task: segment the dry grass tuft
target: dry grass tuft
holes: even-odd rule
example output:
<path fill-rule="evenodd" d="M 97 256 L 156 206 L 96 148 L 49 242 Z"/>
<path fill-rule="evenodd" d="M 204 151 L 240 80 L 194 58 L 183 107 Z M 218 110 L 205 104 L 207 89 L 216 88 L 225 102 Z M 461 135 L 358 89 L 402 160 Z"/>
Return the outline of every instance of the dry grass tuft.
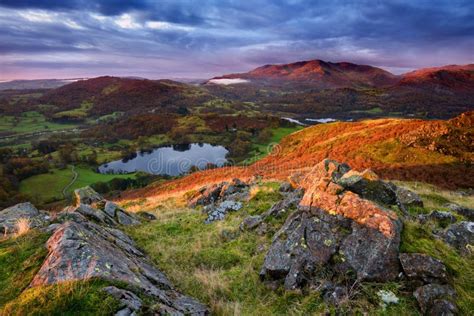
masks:
<path fill-rule="evenodd" d="M 31 223 L 30 219 L 26 218 L 19 218 L 16 223 L 15 225 L 16 227 L 16 231 L 15 235 L 16 237 L 21 236 L 29 232 L 31 228 Z"/>

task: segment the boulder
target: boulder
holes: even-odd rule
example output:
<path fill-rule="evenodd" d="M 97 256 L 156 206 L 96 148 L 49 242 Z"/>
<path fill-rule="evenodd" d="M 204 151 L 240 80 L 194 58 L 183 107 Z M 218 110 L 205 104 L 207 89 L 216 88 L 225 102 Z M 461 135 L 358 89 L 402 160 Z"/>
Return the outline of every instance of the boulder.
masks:
<path fill-rule="evenodd" d="M 414 192 L 404 188 L 400 187 L 396 187 L 395 192 L 396 193 L 396 197 L 400 205 L 405 208 L 412 207 L 423 207 L 423 202 L 420 196 Z"/>
<path fill-rule="evenodd" d="M 362 197 L 338 184 L 349 168 L 345 165 L 329 160 L 324 160 L 313 168 L 308 176 L 298 180 L 305 192 L 297 210 L 288 217 L 285 223 L 273 238 L 260 273 L 261 278 L 268 281 L 282 281 L 287 289 L 298 289 L 309 283 L 318 282 L 321 274 L 333 274 L 344 278 L 353 276 L 360 280 L 386 281 L 396 279 L 400 270 L 398 255 L 402 225 L 395 212 L 384 208 L 373 202 Z M 373 181 L 374 176 L 367 171 L 363 176 Z"/>
<path fill-rule="evenodd" d="M 444 206 L 448 208 L 448 209 L 460 215 L 465 217 L 466 219 L 470 221 L 474 221 L 474 209 L 458 205 L 459 204 L 452 203 L 450 203 Z"/>
<path fill-rule="evenodd" d="M 142 307 L 142 300 L 134 293 L 126 290 L 120 289 L 114 286 L 110 286 L 103 288 L 103 291 L 110 295 L 120 302 L 120 310 L 114 316 L 127 316 L 136 315 L 135 313 L 139 311 Z"/>
<path fill-rule="evenodd" d="M 166 309 L 174 314 L 207 314 L 206 307 L 193 299 L 185 296 L 174 289 L 164 274 L 152 265 L 143 253 L 137 249 L 132 240 L 120 230 L 105 226 L 101 222 L 94 223 L 79 213 L 75 213 L 74 217 L 57 228 L 47 242 L 48 256 L 31 282 L 31 286 L 47 285 L 67 281 L 99 278 L 113 281 L 124 282 L 140 289 L 161 303 Z"/>
<path fill-rule="evenodd" d="M 449 212 L 435 210 L 428 214 L 422 214 L 418 215 L 418 218 L 421 223 L 424 223 L 430 220 L 432 220 L 444 225 L 456 222 L 456 220 L 457 220 L 455 216 Z"/>
<path fill-rule="evenodd" d="M 436 259 L 424 254 L 418 253 L 401 253 L 399 257 L 403 270 L 408 278 L 412 280 L 420 280 L 426 283 L 448 283 L 448 278 L 446 268 L 444 264 L 440 260 Z"/>
<path fill-rule="evenodd" d="M 240 209 L 242 208 L 242 203 L 240 202 L 235 201 L 231 200 L 225 200 L 218 204 L 217 206 L 213 205 L 208 205 L 204 210 L 208 215 L 207 220 L 206 218 L 205 223 L 210 223 L 217 220 L 223 220 L 228 212 L 241 210 Z"/>
<path fill-rule="evenodd" d="M 427 314 L 436 315 L 450 315 L 454 314 L 453 311 L 449 312 L 450 309 L 454 307 L 455 311 L 456 309 L 454 302 L 455 290 L 451 286 L 447 285 L 431 284 L 427 284 L 416 289 L 413 294 L 417 301 L 422 312 Z M 434 313 L 431 312 L 442 310 L 448 313 L 445 314 L 443 313 L 440 314 Z"/>
<path fill-rule="evenodd" d="M 215 184 L 201 188 L 196 194 L 194 194 L 188 202 L 188 206 L 191 207 L 195 207 L 199 205 L 206 205 L 214 203 L 219 197 L 221 192 L 222 188 L 225 185 L 222 183 L 220 184 Z"/>
<path fill-rule="evenodd" d="M 343 255 L 347 263 L 356 272 L 358 280 L 377 281 L 383 282 L 396 279 L 400 270 L 398 259 L 398 254 L 400 242 L 400 235 L 402 227 L 401 222 L 394 222 L 395 230 L 392 235 L 387 235 L 379 230 L 360 224 L 356 222 L 352 222 L 352 232 L 342 241 L 340 251 Z"/>
<path fill-rule="evenodd" d="M 74 190 L 75 201 L 75 205 L 84 204 L 88 204 L 90 205 L 95 203 L 104 201 L 104 198 L 90 187 L 88 186 Z"/>
<path fill-rule="evenodd" d="M 358 194 L 361 198 L 372 200 L 384 205 L 395 205 L 397 202 L 397 196 L 395 192 L 396 188 L 394 185 L 381 181 L 373 171 L 367 169 L 361 173 L 354 170 L 351 170 L 343 175 L 336 183 L 340 185 L 345 189 Z"/>
<path fill-rule="evenodd" d="M 245 199 L 248 195 L 248 190 L 249 186 L 245 183 L 238 179 L 234 179 L 230 182 L 224 182 L 217 184 L 213 184 L 202 188 L 195 193 L 188 201 L 188 207 L 195 207 L 199 205 L 208 205 L 216 203 L 223 200 L 240 200 Z"/>
<path fill-rule="evenodd" d="M 465 255 L 473 253 L 474 235 L 474 222 L 463 221 L 455 224 L 450 225 L 445 231 L 440 234 L 444 241 L 453 247 L 457 249 L 460 253 Z"/>
<path fill-rule="evenodd" d="M 39 211 L 34 205 L 29 202 L 18 204 L 0 211 L 0 234 L 12 234 L 18 232 L 18 224 L 20 220 L 24 219 L 28 220 L 29 224 L 29 228 L 34 228 L 43 227 L 48 225 L 50 221 L 50 216 L 45 212 Z"/>
<path fill-rule="evenodd" d="M 244 219 L 240 226 L 240 230 L 244 231 L 248 230 L 252 230 L 256 228 L 262 223 L 263 223 L 263 219 L 262 216 L 258 215 L 254 215 L 256 216 L 250 216 Z"/>

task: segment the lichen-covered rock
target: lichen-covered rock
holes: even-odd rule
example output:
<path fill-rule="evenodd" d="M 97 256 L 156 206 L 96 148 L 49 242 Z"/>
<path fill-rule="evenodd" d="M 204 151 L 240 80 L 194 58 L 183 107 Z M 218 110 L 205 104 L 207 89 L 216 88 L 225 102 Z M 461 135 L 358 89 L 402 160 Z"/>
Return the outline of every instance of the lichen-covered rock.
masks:
<path fill-rule="evenodd" d="M 132 240 L 125 234 L 119 230 L 92 222 L 77 212 L 73 219 L 60 225 L 47 242 L 48 256 L 38 272 L 31 282 L 31 286 L 47 285 L 65 281 L 82 280 L 96 277 L 109 280 L 125 282 L 143 290 L 147 294 L 155 298 L 170 311 L 177 314 L 203 314 L 207 313 L 206 307 L 194 300 L 181 294 L 174 289 L 164 274 L 153 266 L 141 251 L 136 248 Z"/>
<path fill-rule="evenodd" d="M 88 186 L 81 188 L 77 189 L 74 191 L 75 201 L 75 205 L 84 204 L 88 204 L 90 205 L 95 203 L 104 201 L 104 198 L 90 187 Z"/>
<path fill-rule="evenodd" d="M 347 277 L 352 275 L 359 280 L 389 281 L 397 278 L 400 270 L 398 255 L 402 225 L 396 213 L 360 196 L 338 184 L 350 168 L 345 165 L 329 160 L 324 160 L 313 168 L 310 173 L 298 181 L 305 191 L 297 211 L 290 215 L 283 226 L 272 239 L 272 244 L 266 256 L 260 273 L 262 280 L 283 281 L 287 289 L 302 288 L 305 284 L 317 282 L 322 273 Z M 376 176 L 367 172 L 361 178 L 376 182 Z"/>
<path fill-rule="evenodd" d="M 32 228 L 43 227 L 48 225 L 50 221 L 50 216 L 45 212 L 39 211 L 34 205 L 29 202 L 18 204 L 0 211 L 0 234 L 11 234 L 16 233 L 18 229 L 17 224 L 19 220 L 24 219 L 29 220 L 29 227 Z"/>
<path fill-rule="evenodd" d="M 358 280 L 383 281 L 393 280 L 398 276 L 400 269 L 398 261 L 398 257 L 400 241 L 400 235 L 402 227 L 401 222 L 395 220 L 393 223 L 395 229 L 391 235 L 384 234 L 382 231 L 360 224 L 354 221 L 352 224 L 352 232 L 342 242 L 340 250 L 346 261 L 356 273 Z"/>
<path fill-rule="evenodd" d="M 447 285 L 431 284 L 427 284 L 416 289 L 413 294 L 417 301 L 422 312 L 431 315 L 450 315 L 450 313 L 442 314 L 437 314 L 432 312 L 441 310 L 445 312 L 451 312 L 451 316 L 454 312 L 450 311 L 454 306 L 454 310 L 456 310 L 455 304 L 453 303 L 455 295 L 455 291 L 451 286 Z"/>
<path fill-rule="evenodd" d="M 420 196 L 416 193 L 407 189 L 400 187 L 396 187 L 395 191 L 397 200 L 402 206 L 406 208 L 411 207 L 423 207 L 423 202 Z"/>
<path fill-rule="evenodd" d="M 472 254 L 474 251 L 474 222 L 463 221 L 455 224 L 450 225 L 445 231 L 441 233 L 441 236 L 444 240 L 447 243 L 458 250 L 462 254 Z"/>
<path fill-rule="evenodd" d="M 142 301 L 135 293 L 126 290 L 120 289 L 114 286 L 110 286 L 103 288 L 103 291 L 107 293 L 116 299 L 121 304 L 120 309 L 114 316 L 127 316 L 136 315 L 136 312 L 140 311 L 142 307 Z"/>
<path fill-rule="evenodd" d="M 265 280 L 284 280 L 285 288 L 292 290 L 303 286 L 308 283 L 313 276 L 328 262 L 338 249 L 338 245 L 346 233 L 348 222 L 341 218 L 322 212 L 316 215 L 303 211 L 297 211 L 291 214 L 283 226 L 275 235 L 272 240 L 272 244 L 265 258 L 263 266 L 260 273 L 261 278 Z"/>
<path fill-rule="evenodd" d="M 448 278 L 446 268 L 444 264 L 440 260 L 436 259 L 424 254 L 418 253 L 401 253 L 399 256 L 402 267 L 406 275 L 409 279 L 416 280 L 421 280 L 426 283 L 444 283 L 448 282 Z"/>
<path fill-rule="evenodd" d="M 225 200 L 216 206 L 214 205 L 210 205 L 205 208 L 206 213 L 207 211 L 208 217 L 205 221 L 205 223 L 210 223 L 217 220 L 221 220 L 225 218 L 225 216 L 228 212 L 241 210 L 240 209 L 242 208 L 242 203 L 240 202 L 229 200 Z"/>

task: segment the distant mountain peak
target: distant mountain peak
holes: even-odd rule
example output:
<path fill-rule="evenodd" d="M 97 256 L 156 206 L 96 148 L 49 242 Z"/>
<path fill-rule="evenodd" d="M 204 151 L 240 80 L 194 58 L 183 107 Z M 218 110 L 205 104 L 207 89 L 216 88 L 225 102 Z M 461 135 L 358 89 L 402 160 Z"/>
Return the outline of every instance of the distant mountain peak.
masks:
<path fill-rule="evenodd" d="M 324 88 L 353 87 L 365 86 L 370 87 L 374 87 L 392 85 L 398 81 L 398 77 L 383 69 L 367 65 L 360 65 L 348 62 L 340 62 L 336 63 L 315 59 L 314 60 L 300 61 L 287 64 L 268 64 L 254 69 L 246 73 L 231 74 L 213 78 L 213 80 L 220 79 L 234 79 L 238 78 L 242 79 L 258 81 L 285 82 L 306 82 Z"/>

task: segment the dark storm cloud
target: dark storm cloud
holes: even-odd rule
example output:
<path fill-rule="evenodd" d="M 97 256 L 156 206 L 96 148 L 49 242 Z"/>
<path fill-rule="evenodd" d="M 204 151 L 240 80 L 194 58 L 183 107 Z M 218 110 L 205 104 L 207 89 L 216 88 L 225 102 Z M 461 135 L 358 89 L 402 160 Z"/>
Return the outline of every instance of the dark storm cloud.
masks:
<path fill-rule="evenodd" d="M 44 77 L 52 71 L 67 68 L 68 63 L 83 76 L 92 73 L 91 67 L 99 68 L 105 73 L 128 68 L 138 74 L 154 75 L 148 64 L 156 68 L 156 75 L 205 77 L 223 72 L 242 71 L 262 64 L 288 62 L 305 59 L 319 58 L 334 61 L 344 60 L 402 70 L 433 65 L 474 63 L 474 1 L 454 0 L 403 0 L 381 1 L 356 0 L 312 1 L 255 0 L 251 1 L 216 0 L 186 1 L 182 0 L 146 1 L 130 1 L 110 0 L 94 1 L 82 0 L 56 1 L 0 0 L 0 52 L 3 56 L 0 65 L 0 75 L 33 65 L 37 73 L 43 68 Z M 114 58 L 113 66 L 106 61 Z M 106 66 L 97 67 L 99 63 Z"/>

